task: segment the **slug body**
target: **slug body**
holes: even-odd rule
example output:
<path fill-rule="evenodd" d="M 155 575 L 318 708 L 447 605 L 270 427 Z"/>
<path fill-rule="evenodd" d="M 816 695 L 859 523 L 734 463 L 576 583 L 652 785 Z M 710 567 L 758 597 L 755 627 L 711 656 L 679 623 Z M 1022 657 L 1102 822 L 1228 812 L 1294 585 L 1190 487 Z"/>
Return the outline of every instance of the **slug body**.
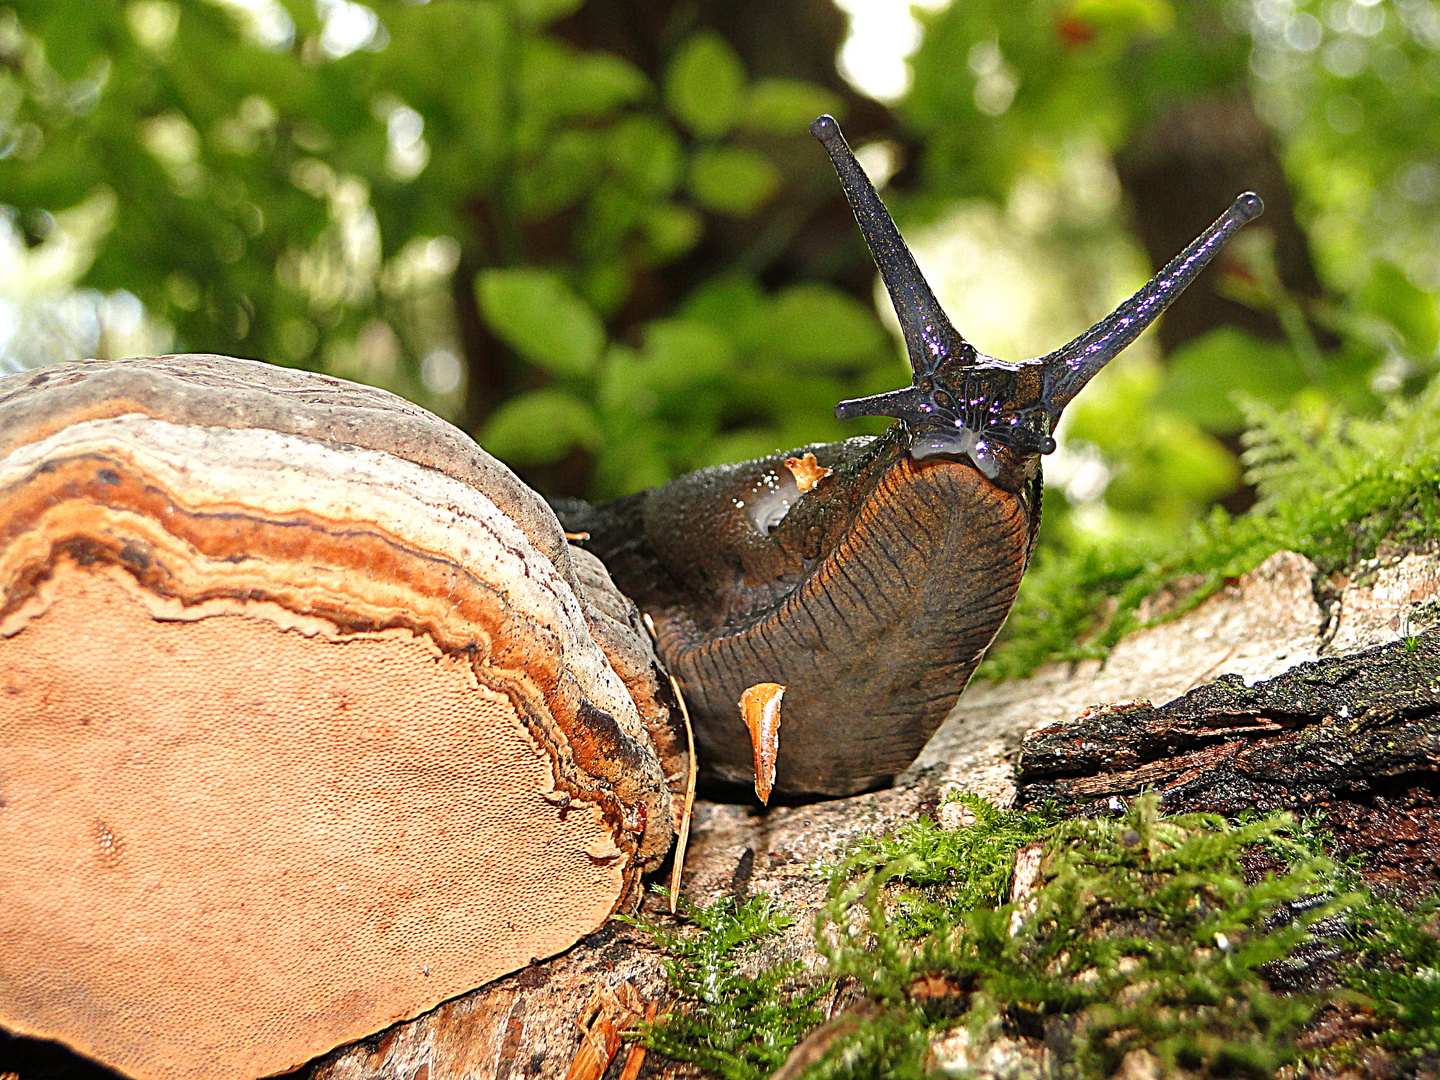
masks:
<path fill-rule="evenodd" d="M 1042 506 L 1040 456 L 1055 449 L 1054 433 L 1063 408 L 1100 368 L 1137 337 L 1195 277 L 1233 233 L 1263 209 L 1256 195 L 1244 193 L 1221 218 L 1112 315 L 1053 354 L 1013 364 L 981 354 L 952 327 L 832 118 L 825 116 L 810 128 L 829 152 L 898 313 L 915 376 L 910 388 L 838 404 L 837 417 L 880 415 L 898 419 L 885 436 L 810 447 L 760 460 L 707 469 L 597 508 L 575 503 L 557 508 L 567 528 L 591 534 L 583 545 L 600 557 L 618 585 L 654 622 L 658 651 L 687 694 L 702 770 L 718 780 L 748 783 L 754 774 L 751 740 L 736 705 L 747 686 L 766 681 L 786 686 L 774 791 L 791 794 L 848 794 L 878 785 L 909 765 L 955 703 L 1008 614 L 1032 551 Z M 831 473 L 803 495 L 785 461 L 809 452 Z"/>

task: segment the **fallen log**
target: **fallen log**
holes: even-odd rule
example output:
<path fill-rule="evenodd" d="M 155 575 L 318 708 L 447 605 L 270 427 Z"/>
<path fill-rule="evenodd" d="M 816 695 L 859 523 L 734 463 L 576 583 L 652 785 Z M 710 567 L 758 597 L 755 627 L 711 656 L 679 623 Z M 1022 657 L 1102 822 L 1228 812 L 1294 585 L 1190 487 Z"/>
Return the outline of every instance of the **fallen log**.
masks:
<path fill-rule="evenodd" d="M 1068 813 L 1107 813 L 1144 790 L 1158 791 L 1166 812 L 1212 812 L 1233 816 L 1252 810 L 1316 814 L 1333 836 L 1333 854 L 1342 860 L 1359 855 L 1361 873 L 1372 886 L 1428 892 L 1440 877 L 1440 634 L 1431 632 L 1345 656 L 1303 663 L 1278 676 L 1249 686 L 1237 675 L 1224 676 L 1158 708 L 1143 701 L 1094 708 L 1071 723 L 1053 724 L 1025 738 L 1019 765 L 1019 804 L 1030 807 L 1052 802 Z"/>

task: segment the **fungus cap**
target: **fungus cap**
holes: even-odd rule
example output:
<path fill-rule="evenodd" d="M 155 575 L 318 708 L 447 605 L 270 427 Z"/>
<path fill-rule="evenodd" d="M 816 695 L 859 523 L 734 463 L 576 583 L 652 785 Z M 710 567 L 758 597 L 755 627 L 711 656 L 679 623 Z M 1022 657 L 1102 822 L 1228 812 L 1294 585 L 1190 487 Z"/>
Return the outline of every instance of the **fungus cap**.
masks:
<path fill-rule="evenodd" d="M 510 472 L 448 424 L 387 393 L 315 375 L 215 356 L 73 364 L 0 378 L 0 850 L 0 1027 L 60 1041 L 140 1080 L 249 1077 L 278 1073 L 567 946 L 605 921 L 670 845 L 672 806 L 665 780 L 677 751 L 649 643 L 602 569 L 573 562 L 553 513 Z"/>

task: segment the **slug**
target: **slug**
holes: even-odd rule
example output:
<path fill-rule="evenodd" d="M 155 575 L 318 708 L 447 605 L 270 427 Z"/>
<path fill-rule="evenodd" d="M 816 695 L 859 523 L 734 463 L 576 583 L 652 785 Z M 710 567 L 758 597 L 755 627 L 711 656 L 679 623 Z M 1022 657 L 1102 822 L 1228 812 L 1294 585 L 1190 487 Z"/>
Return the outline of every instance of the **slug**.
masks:
<path fill-rule="evenodd" d="M 1034 546 L 1041 510 L 1041 456 L 1052 452 L 1061 411 L 1099 370 L 1142 332 L 1187 287 L 1234 233 L 1264 209 L 1259 196 L 1244 192 L 1218 220 L 1113 313 L 1073 341 L 1042 357 L 1011 364 L 981 353 L 955 330 L 924 279 L 886 209 L 830 116 L 820 116 L 809 128 L 829 154 L 899 318 L 914 377 L 909 388 L 837 404 L 836 417 L 883 416 L 897 420 L 883 436 L 816 445 L 754 461 L 709 468 L 599 507 L 571 501 L 555 506 L 567 530 L 590 534 L 582 544 L 603 561 L 619 588 L 653 619 L 658 652 L 688 699 L 702 772 L 719 781 L 750 783 L 754 770 L 751 737 L 736 708 L 746 688 L 765 681 L 785 686 L 773 791 L 791 795 L 846 795 L 882 784 L 910 764 L 956 702 L 1010 610 Z M 786 462 L 808 454 L 831 472 L 803 493 Z"/>

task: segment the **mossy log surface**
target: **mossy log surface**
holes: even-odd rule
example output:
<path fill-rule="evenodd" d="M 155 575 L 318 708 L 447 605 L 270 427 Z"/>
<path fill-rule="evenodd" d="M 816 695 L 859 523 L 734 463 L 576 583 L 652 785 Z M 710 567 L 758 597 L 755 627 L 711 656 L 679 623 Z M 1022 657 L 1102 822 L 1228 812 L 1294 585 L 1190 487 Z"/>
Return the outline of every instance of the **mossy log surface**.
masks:
<path fill-rule="evenodd" d="M 1346 656 L 1305 663 L 1276 677 L 1247 686 L 1239 676 L 1225 676 L 1158 708 L 1141 703 L 1097 708 L 1075 721 L 1035 731 L 1024 742 L 1019 766 L 1020 804 L 1028 807 L 1054 801 L 1066 812 L 1105 813 L 1143 790 L 1158 790 L 1166 812 L 1217 812 L 1232 817 L 1247 810 L 1290 810 L 1299 815 L 1319 815 L 1334 838 L 1334 856 L 1343 860 L 1360 855 L 1360 872 L 1373 887 L 1428 893 L 1440 879 L 1440 634 L 1432 632 Z"/>

